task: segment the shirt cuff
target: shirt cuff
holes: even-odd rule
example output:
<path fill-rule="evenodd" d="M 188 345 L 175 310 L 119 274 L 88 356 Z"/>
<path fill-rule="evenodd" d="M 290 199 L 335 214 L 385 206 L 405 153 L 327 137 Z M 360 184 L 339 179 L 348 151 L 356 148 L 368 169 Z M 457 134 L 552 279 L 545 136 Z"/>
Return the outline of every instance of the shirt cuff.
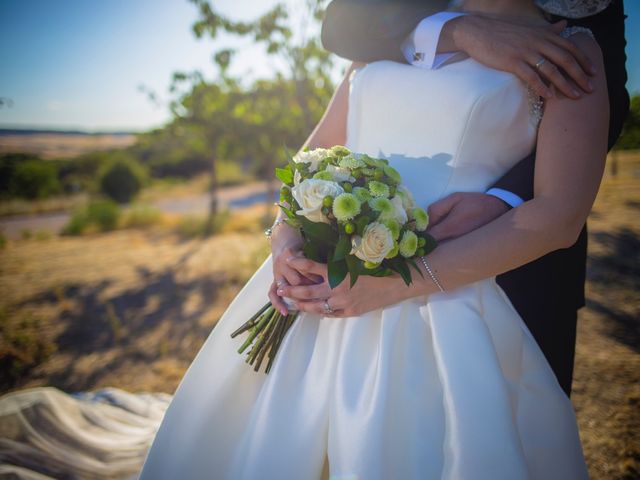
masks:
<path fill-rule="evenodd" d="M 498 188 L 490 188 L 486 193 L 486 194 L 494 196 L 500 199 L 509 205 L 514 208 L 525 202 L 522 198 L 515 194 L 509 191 Z"/>
<path fill-rule="evenodd" d="M 423 19 L 408 37 L 404 41 L 401 46 L 402 51 L 406 59 L 410 64 L 424 68 L 431 69 L 437 68 L 452 57 L 455 53 L 436 55 L 437 47 L 442 29 L 447 22 L 465 14 L 461 12 L 440 12 Z M 445 55 L 447 58 L 440 58 Z"/>

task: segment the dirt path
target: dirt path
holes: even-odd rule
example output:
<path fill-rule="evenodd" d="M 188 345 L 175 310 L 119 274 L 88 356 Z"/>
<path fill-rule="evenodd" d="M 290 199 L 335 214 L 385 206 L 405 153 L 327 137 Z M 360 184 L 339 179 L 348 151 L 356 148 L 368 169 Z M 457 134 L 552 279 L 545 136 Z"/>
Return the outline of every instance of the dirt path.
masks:
<path fill-rule="evenodd" d="M 8 239 L 20 239 L 24 232 L 49 232 L 57 235 L 68 222 L 71 216 L 69 212 L 55 212 L 42 214 L 5 217 L 0 218 L 0 229 Z M 221 208 L 235 209 L 266 202 L 267 198 L 267 182 L 253 182 L 245 185 L 221 188 L 218 197 Z M 174 214 L 203 214 L 207 212 L 209 201 L 209 195 L 205 193 L 155 200 L 149 203 L 165 213 Z"/>

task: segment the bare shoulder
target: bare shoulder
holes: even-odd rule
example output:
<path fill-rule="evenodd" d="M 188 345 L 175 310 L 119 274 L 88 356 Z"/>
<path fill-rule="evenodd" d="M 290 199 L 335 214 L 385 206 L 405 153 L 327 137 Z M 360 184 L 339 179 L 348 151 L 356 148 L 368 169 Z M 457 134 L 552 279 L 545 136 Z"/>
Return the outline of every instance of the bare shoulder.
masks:
<path fill-rule="evenodd" d="M 602 63 L 602 52 L 599 45 L 590 30 L 580 27 L 570 27 L 565 30 L 564 36 L 589 56 L 592 61 Z"/>
<path fill-rule="evenodd" d="M 554 117 L 553 113 L 578 116 L 582 115 L 587 108 L 592 111 L 598 111 L 603 114 L 608 113 L 608 98 L 607 85 L 602 51 L 599 45 L 589 30 L 585 29 L 580 29 L 569 32 L 570 34 L 565 37 L 579 48 L 584 54 L 588 56 L 592 63 L 595 67 L 596 73 L 590 77 L 590 83 L 593 88 L 592 93 L 584 94 L 578 100 L 571 100 L 561 95 L 547 101 L 545 112 L 545 117 Z"/>

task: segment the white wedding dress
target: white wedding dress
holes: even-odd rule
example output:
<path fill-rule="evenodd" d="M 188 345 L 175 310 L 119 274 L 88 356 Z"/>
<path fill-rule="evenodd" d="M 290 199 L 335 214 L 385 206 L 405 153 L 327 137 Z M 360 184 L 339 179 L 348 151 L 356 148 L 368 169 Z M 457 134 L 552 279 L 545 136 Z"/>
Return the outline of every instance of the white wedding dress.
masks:
<path fill-rule="evenodd" d="M 141 475 L 141 479 L 311 480 L 323 478 L 361 480 L 463 479 L 587 479 L 573 408 L 527 328 L 493 277 L 452 291 L 407 300 L 354 318 L 329 318 L 303 313 L 288 331 L 269 375 L 255 372 L 236 351 L 246 336 L 231 339 L 229 335 L 267 301 L 267 292 L 273 278 L 270 256 L 250 279 L 220 319 L 182 379 L 150 449 Z M 387 61 L 375 62 L 355 72 L 351 79 L 347 145 L 351 150 L 389 159 L 422 207 L 455 191 L 483 191 L 534 147 L 537 131 L 535 109 L 522 83 L 512 75 L 487 68 L 469 58 L 433 71 Z"/>

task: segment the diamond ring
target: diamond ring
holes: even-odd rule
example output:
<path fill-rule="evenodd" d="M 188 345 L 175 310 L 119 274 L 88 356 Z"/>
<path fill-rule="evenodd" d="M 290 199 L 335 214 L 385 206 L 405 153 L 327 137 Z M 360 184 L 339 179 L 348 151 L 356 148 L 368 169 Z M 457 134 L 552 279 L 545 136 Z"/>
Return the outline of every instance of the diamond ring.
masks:
<path fill-rule="evenodd" d="M 546 58 L 542 58 L 535 64 L 535 68 L 538 70 L 540 69 L 543 64 L 547 62 Z"/>
<path fill-rule="evenodd" d="M 329 314 L 334 313 L 334 309 L 330 306 L 327 299 L 324 303 L 324 308 L 325 312 Z"/>
<path fill-rule="evenodd" d="M 276 281 L 276 285 L 279 289 L 280 288 L 286 284 L 287 283 L 283 280 L 281 279 Z"/>

